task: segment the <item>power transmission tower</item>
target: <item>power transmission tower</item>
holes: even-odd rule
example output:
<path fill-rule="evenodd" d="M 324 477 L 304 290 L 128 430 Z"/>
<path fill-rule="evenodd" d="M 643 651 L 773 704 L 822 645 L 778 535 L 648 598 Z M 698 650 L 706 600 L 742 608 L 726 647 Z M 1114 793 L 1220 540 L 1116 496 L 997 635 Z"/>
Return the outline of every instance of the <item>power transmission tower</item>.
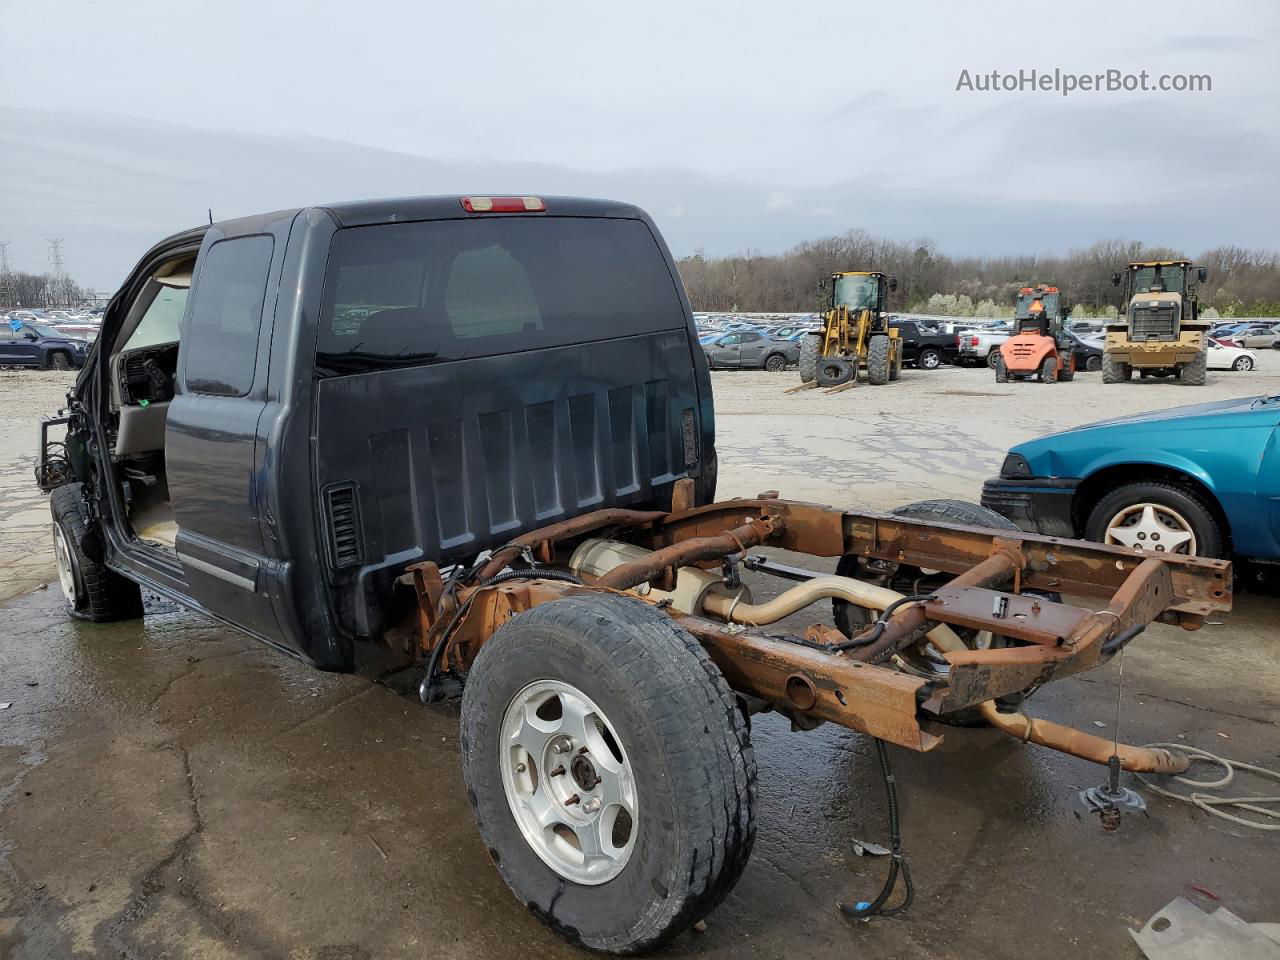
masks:
<path fill-rule="evenodd" d="M 0 307 L 14 308 L 18 306 L 16 299 L 16 291 L 12 276 L 11 267 L 9 260 L 9 241 L 0 241 Z"/>
<path fill-rule="evenodd" d="M 48 257 L 53 276 L 52 293 L 55 298 L 69 301 L 63 304 L 54 303 L 50 306 L 70 306 L 68 294 L 68 286 L 62 249 L 63 238 L 46 238 L 49 245 Z"/>

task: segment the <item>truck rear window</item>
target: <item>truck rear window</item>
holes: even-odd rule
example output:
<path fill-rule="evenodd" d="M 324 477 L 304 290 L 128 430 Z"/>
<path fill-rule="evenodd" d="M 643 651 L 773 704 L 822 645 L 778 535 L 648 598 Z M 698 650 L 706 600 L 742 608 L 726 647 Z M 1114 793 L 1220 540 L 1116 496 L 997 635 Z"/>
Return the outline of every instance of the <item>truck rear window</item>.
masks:
<path fill-rule="evenodd" d="M 686 320 L 675 283 L 653 236 L 644 221 L 606 218 L 496 217 L 381 225 L 341 229 L 332 241 L 317 349 L 317 370 L 323 375 L 338 375 L 400 366 L 449 361 L 685 328 Z"/>

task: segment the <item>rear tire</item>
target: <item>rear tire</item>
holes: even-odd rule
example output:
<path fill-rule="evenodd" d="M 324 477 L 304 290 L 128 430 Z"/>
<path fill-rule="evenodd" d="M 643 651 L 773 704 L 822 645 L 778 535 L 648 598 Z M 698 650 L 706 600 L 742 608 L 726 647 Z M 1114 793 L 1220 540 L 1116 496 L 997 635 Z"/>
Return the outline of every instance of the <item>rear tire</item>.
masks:
<path fill-rule="evenodd" d="M 885 385 L 889 380 L 891 359 L 889 337 L 884 335 L 872 336 L 867 348 L 867 362 L 868 382 L 872 385 Z"/>
<path fill-rule="evenodd" d="M 812 382 L 816 379 L 818 363 L 821 355 L 822 337 L 816 334 L 809 334 L 802 339 L 800 355 L 798 365 L 802 383 Z"/>
<path fill-rule="evenodd" d="M 988 353 L 986 359 L 986 365 L 993 370 L 1001 356 L 1000 352 L 998 348 L 993 347 Z"/>
<path fill-rule="evenodd" d="M 1056 354 L 1047 357 L 1043 360 L 1040 369 L 1040 382 L 1047 384 L 1051 384 L 1057 382 L 1057 369 L 1058 359 Z"/>
<path fill-rule="evenodd" d="M 770 354 L 764 361 L 763 368 L 765 371 L 775 373 L 785 371 L 787 364 L 786 357 L 782 354 Z"/>
<path fill-rule="evenodd" d="M 1206 384 L 1207 374 L 1207 348 L 1200 351 L 1192 362 L 1181 366 L 1178 370 L 1178 380 L 1184 385 L 1200 386 Z"/>
<path fill-rule="evenodd" d="M 921 350 L 918 356 L 917 363 L 917 367 L 922 369 L 931 370 L 939 368 L 942 363 L 942 354 L 936 349 L 927 347 Z"/>
<path fill-rule="evenodd" d="M 137 584 L 119 575 L 88 555 L 84 548 L 88 528 L 81 483 L 74 483 L 55 488 L 49 498 L 54 527 L 55 555 L 58 566 L 60 584 L 70 612 L 75 617 L 95 622 L 108 622 L 140 618 L 143 614 L 141 591 Z"/>
<path fill-rule="evenodd" d="M 1112 384 L 1130 381 L 1132 373 L 1132 368 L 1129 364 L 1118 361 L 1109 355 L 1104 355 L 1102 361 L 1103 384 Z"/>
<path fill-rule="evenodd" d="M 599 594 L 582 594 L 546 603 L 509 620 L 483 645 L 467 679 L 462 703 L 461 739 L 464 779 L 480 834 L 503 880 L 531 913 L 570 942 L 597 951 L 629 955 L 651 949 L 673 938 L 710 912 L 734 888 L 753 846 L 756 769 L 746 721 L 735 695 L 699 643 L 660 611 L 635 599 Z M 551 751 L 559 744 L 573 761 L 564 781 L 552 781 L 539 750 L 525 750 L 523 736 L 511 737 L 512 707 L 536 684 L 550 682 L 574 692 L 594 710 L 583 719 L 552 694 L 531 713 L 538 723 L 526 725 L 534 742 L 540 729 Z M 583 846 L 578 835 L 609 837 L 609 847 L 618 849 L 618 812 L 609 827 L 609 811 L 629 804 L 608 801 L 618 795 L 636 808 L 623 843 L 629 850 L 611 850 L 608 860 L 597 860 L 611 876 L 575 881 L 561 865 Z M 574 718 L 581 720 L 589 784 L 593 773 L 611 781 L 583 788 L 577 747 Z M 610 792 L 614 768 L 626 769 L 632 791 Z M 528 809 L 547 810 L 542 827 L 528 825 Z M 583 796 L 572 806 L 558 799 L 570 790 Z M 552 700 L 561 702 L 561 715 L 542 709 Z M 605 803 L 588 812 L 592 798 Z"/>
<path fill-rule="evenodd" d="M 1095 355 L 1088 357 L 1085 362 L 1085 370 L 1089 372 L 1096 372 L 1101 369 L 1103 364 L 1102 357 Z"/>
<path fill-rule="evenodd" d="M 1007 368 L 1002 356 L 998 356 L 995 368 L 995 381 L 1002 384 L 1009 382 L 1009 378 Z"/>

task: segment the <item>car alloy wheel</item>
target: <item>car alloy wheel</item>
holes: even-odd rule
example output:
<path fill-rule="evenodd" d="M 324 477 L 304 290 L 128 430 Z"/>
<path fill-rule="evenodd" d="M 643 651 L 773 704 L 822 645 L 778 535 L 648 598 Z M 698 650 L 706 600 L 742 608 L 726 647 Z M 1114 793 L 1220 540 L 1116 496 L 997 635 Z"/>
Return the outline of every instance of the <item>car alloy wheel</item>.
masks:
<path fill-rule="evenodd" d="M 1164 504 L 1145 502 L 1125 507 L 1113 516 L 1106 526 L 1105 543 L 1152 551 L 1192 555 L 1197 555 L 1197 540 L 1191 524 L 1181 513 Z"/>
<path fill-rule="evenodd" d="M 73 555 L 65 534 L 60 523 L 53 522 L 53 532 L 55 559 L 60 587 L 67 602 L 74 609 L 78 604 L 78 592 Z"/>
<path fill-rule="evenodd" d="M 1246 356 L 1243 356 L 1236 359 L 1231 367 L 1237 371 L 1248 371 L 1253 369 L 1254 364 L 1251 358 Z"/>
<path fill-rule="evenodd" d="M 618 875 L 626 865 L 634 848 L 638 813 L 637 788 L 632 767 L 607 718 L 585 694 L 568 683 L 551 679 L 534 681 L 517 693 L 507 708 L 502 724 L 503 749 L 500 759 L 503 786 L 511 812 L 527 842 L 542 861 L 563 878 L 584 885 L 604 884 Z"/>

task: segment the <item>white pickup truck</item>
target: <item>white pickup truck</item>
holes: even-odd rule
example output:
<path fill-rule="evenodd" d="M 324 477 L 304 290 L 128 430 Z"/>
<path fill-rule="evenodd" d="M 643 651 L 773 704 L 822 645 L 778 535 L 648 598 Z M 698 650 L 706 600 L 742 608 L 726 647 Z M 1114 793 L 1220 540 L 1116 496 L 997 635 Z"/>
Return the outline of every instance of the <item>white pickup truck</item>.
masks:
<path fill-rule="evenodd" d="M 990 329 L 966 329 L 958 331 L 956 335 L 957 355 L 956 365 L 980 365 L 984 363 L 994 369 L 999 352 L 999 348 L 1011 335 L 1010 330 Z"/>

